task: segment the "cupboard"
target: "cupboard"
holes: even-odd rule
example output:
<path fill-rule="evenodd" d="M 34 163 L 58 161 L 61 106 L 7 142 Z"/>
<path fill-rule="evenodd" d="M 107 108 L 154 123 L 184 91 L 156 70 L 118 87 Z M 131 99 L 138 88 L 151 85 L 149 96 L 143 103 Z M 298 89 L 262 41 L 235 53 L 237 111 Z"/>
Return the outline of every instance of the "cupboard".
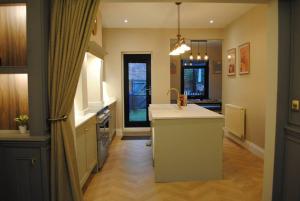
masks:
<path fill-rule="evenodd" d="M 1 59 L 0 70 L 1 77 L 0 98 L 1 124 L 0 137 L 0 200 L 9 201 L 50 201 L 50 144 L 48 116 L 48 89 L 47 84 L 49 31 L 50 5 L 50 0 L 2 0 L 0 5 L 1 9 L 0 14 L 0 55 Z M 10 130 L 14 129 L 15 125 L 13 119 L 17 113 L 28 113 L 30 118 L 29 127 L 30 131 L 30 135 L 12 134 Z M 12 10 L 17 10 L 21 4 L 23 7 L 21 12 L 12 12 Z M 11 12 L 7 13 L 7 5 L 11 8 Z M 9 23 L 9 20 L 17 20 L 17 23 Z M 15 89 L 13 90 L 3 87 L 5 85 Z M 10 98 L 6 95 L 9 93 Z"/>
<path fill-rule="evenodd" d="M 97 145 L 96 124 L 96 117 L 94 116 L 81 125 L 76 128 L 76 151 L 78 167 L 80 183 L 81 187 L 83 187 L 83 186 L 94 169 L 96 167 L 97 163 Z"/>
<path fill-rule="evenodd" d="M 111 118 L 109 124 L 109 128 L 110 136 L 109 134 L 110 141 L 111 143 L 116 133 L 116 102 L 115 102 L 109 105 L 109 109 L 111 114 Z"/>

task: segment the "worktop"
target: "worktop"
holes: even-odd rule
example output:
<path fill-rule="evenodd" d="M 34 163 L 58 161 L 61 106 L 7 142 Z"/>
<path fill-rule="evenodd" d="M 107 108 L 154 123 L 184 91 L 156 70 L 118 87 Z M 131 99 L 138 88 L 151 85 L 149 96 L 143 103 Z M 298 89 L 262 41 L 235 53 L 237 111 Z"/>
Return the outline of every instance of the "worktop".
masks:
<path fill-rule="evenodd" d="M 180 119 L 185 118 L 183 119 L 212 118 L 224 118 L 224 116 L 215 112 L 209 110 L 195 104 L 188 104 L 187 106 L 181 107 L 181 109 L 180 110 L 176 104 L 151 104 L 149 107 L 149 117 L 150 121 L 153 119 Z"/>
<path fill-rule="evenodd" d="M 110 98 L 101 103 L 97 103 L 89 105 L 89 108 L 82 114 L 76 114 L 75 112 L 75 127 L 78 127 L 83 124 L 91 118 L 95 116 L 96 116 L 97 113 L 106 107 L 111 105 L 115 103 L 118 100 L 115 98 Z"/>

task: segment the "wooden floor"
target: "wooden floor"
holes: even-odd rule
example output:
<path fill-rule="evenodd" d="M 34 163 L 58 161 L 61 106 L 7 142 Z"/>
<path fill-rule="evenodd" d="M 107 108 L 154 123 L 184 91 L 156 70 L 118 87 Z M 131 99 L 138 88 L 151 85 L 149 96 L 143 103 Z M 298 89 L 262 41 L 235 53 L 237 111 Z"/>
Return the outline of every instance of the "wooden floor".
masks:
<path fill-rule="evenodd" d="M 110 148 L 109 157 L 101 172 L 95 175 L 91 181 L 84 195 L 84 201 L 260 201 L 262 194 L 263 161 L 241 147 L 224 138 L 224 180 L 200 182 L 155 183 L 151 155 L 151 147 L 145 147 L 146 140 L 132 140 L 122 141 L 116 137 Z"/>

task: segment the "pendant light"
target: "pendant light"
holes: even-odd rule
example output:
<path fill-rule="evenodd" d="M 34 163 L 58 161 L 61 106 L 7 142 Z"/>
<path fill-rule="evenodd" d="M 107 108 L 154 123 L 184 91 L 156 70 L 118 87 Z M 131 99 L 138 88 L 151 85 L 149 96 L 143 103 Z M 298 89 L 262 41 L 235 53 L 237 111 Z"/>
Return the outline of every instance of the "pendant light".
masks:
<path fill-rule="evenodd" d="M 195 59 L 193 57 L 193 53 L 192 49 L 193 51 L 192 41 L 191 39 L 191 52 L 189 58 L 191 60 Z"/>
<path fill-rule="evenodd" d="M 197 60 L 201 60 L 201 57 L 199 49 L 199 45 L 200 41 L 198 41 L 197 44 L 198 53 L 197 54 Z"/>
<path fill-rule="evenodd" d="M 177 7 L 178 17 L 178 29 L 177 38 L 177 42 L 174 49 L 168 54 L 172 56 L 177 56 L 186 52 L 187 51 L 191 50 L 191 49 L 187 44 L 186 46 L 185 40 L 182 36 L 181 38 L 180 29 L 180 8 L 181 2 L 177 2 L 175 3 Z"/>
<path fill-rule="evenodd" d="M 208 60 L 209 58 L 207 52 L 208 46 L 207 48 L 208 44 L 208 41 L 206 39 L 206 52 L 204 58 L 204 60 Z"/>

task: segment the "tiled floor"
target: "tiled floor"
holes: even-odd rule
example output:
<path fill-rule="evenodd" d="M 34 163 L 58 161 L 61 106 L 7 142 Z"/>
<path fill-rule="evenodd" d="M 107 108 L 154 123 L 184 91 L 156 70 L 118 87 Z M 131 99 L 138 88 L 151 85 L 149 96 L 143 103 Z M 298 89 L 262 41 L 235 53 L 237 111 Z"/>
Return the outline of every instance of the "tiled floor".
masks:
<path fill-rule="evenodd" d="M 84 195 L 85 201 L 199 201 L 261 201 L 262 192 L 263 161 L 241 147 L 226 139 L 224 141 L 224 180 L 217 181 L 197 182 L 154 183 L 154 173 L 152 165 L 151 152 L 151 147 L 145 147 L 146 140 L 132 140 L 122 141 L 117 136 L 112 144 L 110 148 L 110 155 L 104 167 L 100 173 L 96 174 L 90 183 Z"/>

